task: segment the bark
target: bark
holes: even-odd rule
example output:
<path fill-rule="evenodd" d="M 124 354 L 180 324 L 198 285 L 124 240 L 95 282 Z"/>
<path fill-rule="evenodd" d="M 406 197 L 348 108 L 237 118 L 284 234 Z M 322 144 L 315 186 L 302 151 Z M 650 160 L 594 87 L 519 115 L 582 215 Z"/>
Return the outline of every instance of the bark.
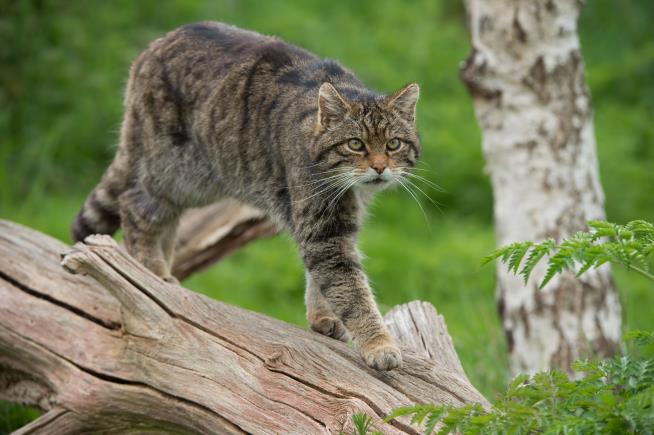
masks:
<path fill-rule="evenodd" d="M 461 77 L 473 96 L 476 115 L 482 130 L 482 144 L 494 193 L 494 213 L 497 243 L 501 246 L 515 241 L 551 239 L 559 240 L 585 228 L 588 220 L 605 218 L 604 197 L 599 178 L 590 97 L 585 81 L 577 25 L 582 2 L 577 0 L 541 0 L 530 2 L 511 0 L 468 0 L 466 4 L 472 40 L 472 51 L 461 70 Z M 556 277 L 542 292 L 536 288 L 544 273 L 544 264 L 537 269 L 527 286 L 504 266 L 498 265 L 497 300 L 507 339 L 513 372 L 533 371 L 556 367 L 568 370 L 573 360 L 591 353 L 604 357 L 615 353 L 619 342 L 621 326 L 621 308 L 608 266 L 585 274 L 578 280 L 571 274 Z"/>
<path fill-rule="evenodd" d="M 156 278 L 106 236 L 92 236 L 71 248 L 45 235 L 16 224 L 0 222 L 0 398 L 36 406 L 45 411 L 43 416 L 17 432 L 27 434 L 73 433 L 110 431 L 114 433 L 327 433 L 352 432 L 351 415 L 359 411 L 369 414 L 384 433 L 418 433 L 406 418 L 383 424 L 381 418 L 398 406 L 421 402 L 457 404 L 476 402 L 489 406 L 481 394 L 471 385 L 462 370 L 444 323 L 429 303 L 413 302 L 392 310 L 384 320 L 404 348 L 405 366 L 392 372 L 382 373 L 369 369 L 351 346 L 296 326 L 214 300 Z"/>

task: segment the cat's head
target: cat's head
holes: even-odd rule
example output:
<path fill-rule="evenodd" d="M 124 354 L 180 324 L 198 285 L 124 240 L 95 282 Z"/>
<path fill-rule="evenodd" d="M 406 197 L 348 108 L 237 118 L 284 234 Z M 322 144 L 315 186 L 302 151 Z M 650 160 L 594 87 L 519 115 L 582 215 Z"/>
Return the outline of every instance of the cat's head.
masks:
<path fill-rule="evenodd" d="M 357 187 L 378 190 L 396 183 L 402 183 L 402 177 L 408 174 L 416 164 L 421 149 L 415 122 L 416 105 L 419 97 L 419 86 L 413 82 L 388 97 L 348 98 L 329 83 L 323 83 L 319 90 L 318 101 L 318 118 L 316 122 L 316 135 L 315 164 L 321 172 L 320 178 L 324 179 L 341 188 Z"/>

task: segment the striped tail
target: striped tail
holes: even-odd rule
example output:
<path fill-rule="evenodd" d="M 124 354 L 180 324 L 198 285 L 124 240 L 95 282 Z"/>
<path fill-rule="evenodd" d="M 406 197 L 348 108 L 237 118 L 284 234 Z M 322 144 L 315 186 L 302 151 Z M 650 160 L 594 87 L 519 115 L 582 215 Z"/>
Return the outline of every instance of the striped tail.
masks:
<path fill-rule="evenodd" d="M 119 164 L 119 159 L 115 159 L 105 173 L 101 181 L 94 189 L 88 197 L 79 213 L 77 215 L 71 227 L 72 238 L 76 241 L 82 241 L 88 236 L 92 234 L 106 234 L 113 235 L 120 226 L 119 201 L 119 197 L 126 188 L 126 178 L 122 169 Z"/>

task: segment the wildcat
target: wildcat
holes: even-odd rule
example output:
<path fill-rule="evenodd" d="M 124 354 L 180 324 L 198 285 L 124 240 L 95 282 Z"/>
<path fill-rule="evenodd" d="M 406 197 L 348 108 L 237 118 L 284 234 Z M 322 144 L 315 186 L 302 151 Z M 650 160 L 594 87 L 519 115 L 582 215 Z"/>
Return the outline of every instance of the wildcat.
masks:
<path fill-rule="evenodd" d="M 334 61 L 321 59 L 307 51 L 274 38 L 220 23 L 205 22 L 184 26 L 153 42 L 132 64 L 124 102 L 125 110 L 116 157 L 84 204 L 71 229 L 77 242 L 94 233 L 113 234 L 121 225 L 128 252 L 162 279 L 174 280 L 170 275 L 176 229 L 180 215 L 187 208 L 205 205 L 223 198 L 234 198 L 265 211 L 276 223 L 289 231 L 298 244 L 307 275 L 306 299 L 307 317 L 312 330 L 346 341 L 352 336 L 366 364 L 378 370 L 389 370 L 401 366 L 403 356 L 384 326 L 362 266 L 356 240 L 366 204 L 375 192 L 398 182 L 414 167 L 421 151 L 415 124 L 415 111 L 419 93 L 419 85 L 411 83 L 388 97 L 367 89 L 355 75 Z"/>

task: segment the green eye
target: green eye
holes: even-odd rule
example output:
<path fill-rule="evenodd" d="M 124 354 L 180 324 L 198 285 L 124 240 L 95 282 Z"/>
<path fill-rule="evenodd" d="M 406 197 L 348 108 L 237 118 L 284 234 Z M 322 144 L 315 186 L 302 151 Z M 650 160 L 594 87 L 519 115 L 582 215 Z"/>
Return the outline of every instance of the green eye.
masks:
<path fill-rule="evenodd" d="M 362 141 L 358 139 L 353 138 L 348 141 L 347 146 L 353 151 L 360 151 L 364 149 L 364 145 Z"/>
<path fill-rule="evenodd" d="M 397 150 L 401 146 L 401 142 L 399 139 L 395 138 L 387 142 L 387 148 L 389 151 L 393 151 Z"/>

